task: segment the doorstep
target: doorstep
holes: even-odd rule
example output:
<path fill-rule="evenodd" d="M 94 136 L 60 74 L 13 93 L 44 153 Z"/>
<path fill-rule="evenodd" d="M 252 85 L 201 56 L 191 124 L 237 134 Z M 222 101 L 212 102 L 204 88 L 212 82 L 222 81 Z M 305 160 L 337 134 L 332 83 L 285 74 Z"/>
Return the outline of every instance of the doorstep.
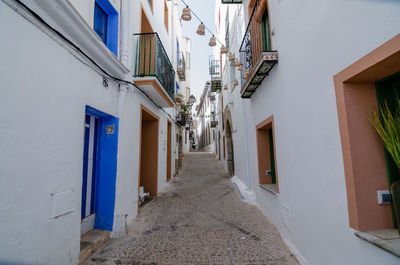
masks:
<path fill-rule="evenodd" d="M 110 239 L 110 232 L 105 230 L 99 230 L 95 229 L 86 233 L 81 237 L 80 250 L 79 263 L 81 263 L 85 261 L 89 256 L 100 248 Z"/>
<path fill-rule="evenodd" d="M 393 229 L 386 229 L 382 230 L 378 230 L 366 232 L 355 232 L 355 235 L 360 238 L 367 241 L 368 242 L 375 245 L 384 250 L 389 252 L 394 255 L 400 258 L 400 237 L 399 230 Z"/>

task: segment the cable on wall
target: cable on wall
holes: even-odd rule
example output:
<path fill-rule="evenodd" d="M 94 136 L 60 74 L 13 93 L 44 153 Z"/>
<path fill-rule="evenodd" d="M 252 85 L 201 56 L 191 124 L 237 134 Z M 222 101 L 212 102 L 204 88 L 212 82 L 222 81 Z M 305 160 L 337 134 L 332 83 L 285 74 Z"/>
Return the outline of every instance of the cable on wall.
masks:
<path fill-rule="evenodd" d="M 124 83 L 126 85 L 132 85 L 144 95 L 158 108 L 168 115 L 170 119 L 176 123 L 176 119 L 175 119 L 167 112 L 153 100 L 139 87 L 130 81 L 124 80 L 114 76 L 109 73 L 98 64 L 88 55 L 83 51 L 73 42 L 66 37 L 64 35 L 49 24 L 39 15 L 19 0 L 11 0 L 17 3 L 21 6 L 36 19 L 43 25 L 49 29 L 63 40 L 73 47 L 76 51 L 85 57 L 92 64 L 106 76 L 116 82 Z M 1 1 L 5 2 L 7 4 L 4 0 Z"/>

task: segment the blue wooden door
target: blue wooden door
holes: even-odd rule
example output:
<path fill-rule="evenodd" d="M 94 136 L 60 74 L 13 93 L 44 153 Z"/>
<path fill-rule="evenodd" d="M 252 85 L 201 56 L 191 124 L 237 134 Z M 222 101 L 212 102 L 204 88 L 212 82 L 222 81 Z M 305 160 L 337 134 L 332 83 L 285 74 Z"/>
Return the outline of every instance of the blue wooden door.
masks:
<path fill-rule="evenodd" d="M 84 145 L 83 168 L 83 175 L 82 196 L 81 215 L 81 219 L 84 219 L 94 214 L 95 210 L 96 181 L 98 144 L 98 138 L 99 118 L 85 114 L 85 132 Z"/>

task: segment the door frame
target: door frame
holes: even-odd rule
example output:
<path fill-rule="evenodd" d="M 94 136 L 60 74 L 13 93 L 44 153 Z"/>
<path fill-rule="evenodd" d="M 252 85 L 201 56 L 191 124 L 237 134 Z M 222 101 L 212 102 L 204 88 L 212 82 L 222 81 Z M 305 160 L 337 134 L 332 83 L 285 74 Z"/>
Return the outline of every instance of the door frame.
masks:
<path fill-rule="evenodd" d="M 155 140 L 155 143 L 157 147 L 154 162 L 156 175 L 155 182 L 156 191 L 154 192 L 156 193 L 155 197 L 158 193 L 158 151 L 159 147 L 158 143 L 159 133 L 159 117 L 155 114 L 149 109 L 143 105 L 141 103 L 140 108 L 140 128 L 139 149 L 139 156 L 138 177 L 138 185 L 137 194 L 138 202 L 137 200 L 138 208 L 138 213 L 139 211 L 139 201 L 141 180 L 142 166 L 142 148 L 143 148 L 142 144 L 143 134 L 143 114 L 144 112 L 154 118 L 154 119 L 157 123 L 157 136 Z"/>
<path fill-rule="evenodd" d="M 171 163 L 172 155 L 172 123 L 168 118 L 167 121 L 167 146 L 166 151 L 167 149 L 166 164 L 166 181 L 168 182 L 172 177 L 172 161 Z"/>
<path fill-rule="evenodd" d="M 87 114 L 99 118 L 97 146 L 96 172 L 95 195 L 95 214 L 94 229 L 99 229 L 112 231 L 114 218 L 115 199 L 116 187 L 117 162 L 118 146 L 119 119 L 113 116 L 89 106 L 85 106 L 85 115 Z"/>

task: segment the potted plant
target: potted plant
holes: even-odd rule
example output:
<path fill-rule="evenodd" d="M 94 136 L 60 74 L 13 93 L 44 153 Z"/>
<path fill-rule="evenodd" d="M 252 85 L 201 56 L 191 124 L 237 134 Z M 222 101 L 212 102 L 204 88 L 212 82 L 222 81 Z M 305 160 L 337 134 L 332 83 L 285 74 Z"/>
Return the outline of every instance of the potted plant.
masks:
<path fill-rule="evenodd" d="M 183 96 L 182 94 L 178 93 L 175 95 L 175 102 L 179 104 L 180 103 L 181 103 Z"/>
<path fill-rule="evenodd" d="M 394 111 L 390 109 L 386 101 L 379 109 L 379 115 L 376 111 L 372 111 L 369 116 L 369 120 L 375 128 L 381 139 L 385 148 L 392 158 L 397 167 L 398 170 L 400 170 L 400 98 L 397 102 L 397 106 Z M 393 203 L 396 220 L 400 234 L 400 180 L 396 180 L 398 181 L 394 181 L 390 187 Z"/>

